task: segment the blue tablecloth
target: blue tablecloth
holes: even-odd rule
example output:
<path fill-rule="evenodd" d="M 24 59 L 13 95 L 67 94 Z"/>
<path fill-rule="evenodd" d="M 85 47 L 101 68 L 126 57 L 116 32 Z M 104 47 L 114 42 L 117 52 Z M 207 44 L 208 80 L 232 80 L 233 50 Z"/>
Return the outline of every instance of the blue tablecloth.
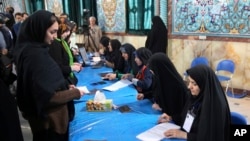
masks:
<path fill-rule="evenodd" d="M 94 94 L 85 95 L 79 100 L 75 100 L 75 111 L 76 111 L 74 120 L 70 124 L 69 131 L 70 137 L 70 141 L 89 141 L 93 140 L 118 141 L 139 141 L 136 137 L 137 135 L 146 130 L 151 128 L 156 125 L 157 120 L 162 113 L 152 109 L 152 104 L 149 100 L 145 100 L 137 101 L 136 96 L 137 93 L 133 85 L 128 86 L 113 92 L 107 91 L 102 91 L 105 95 L 107 99 L 112 99 L 114 104 L 118 106 L 128 105 L 131 109 L 131 111 L 126 113 L 121 113 L 118 109 L 114 109 L 109 112 L 90 112 L 86 111 L 86 101 L 94 98 Z M 90 84 L 102 81 L 101 77 L 98 73 L 109 72 L 113 71 L 109 68 L 104 67 L 97 69 L 93 69 L 90 67 L 86 67 L 81 71 L 75 75 L 79 78 L 78 86 L 86 86 L 90 90 L 97 89 L 101 89 L 106 86 L 110 85 L 117 81 L 106 81 L 105 80 L 106 84 L 102 84 L 92 85 Z M 170 140 L 169 138 L 164 140 Z"/>

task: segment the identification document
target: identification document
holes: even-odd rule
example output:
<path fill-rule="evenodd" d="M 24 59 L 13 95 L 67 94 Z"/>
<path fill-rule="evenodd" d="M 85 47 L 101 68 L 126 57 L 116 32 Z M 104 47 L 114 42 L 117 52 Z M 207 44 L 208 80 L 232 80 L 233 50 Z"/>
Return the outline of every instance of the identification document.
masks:
<path fill-rule="evenodd" d="M 170 129 L 180 129 L 180 126 L 176 125 L 173 123 L 160 123 L 162 124 L 157 124 L 157 125 L 149 129 L 144 132 L 143 132 L 136 136 L 136 138 L 142 141 L 159 141 L 165 138 L 164 133 L 166 131 Z"/>

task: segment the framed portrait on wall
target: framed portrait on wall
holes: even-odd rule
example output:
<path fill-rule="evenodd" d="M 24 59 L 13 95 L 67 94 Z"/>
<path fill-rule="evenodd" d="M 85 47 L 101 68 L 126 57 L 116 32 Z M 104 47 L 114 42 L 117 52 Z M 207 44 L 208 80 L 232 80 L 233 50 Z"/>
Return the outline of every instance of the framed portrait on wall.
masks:
<path fill-rule="evenodd" d="M 61 13 L 63 13 L 63 9 L 62 0 L 45 0 L 45 6 L 46 10 L 50 11 L 54 13 L 55 13 L 56 16 L 60 16 Z"/>
<path fill-rule="evenodd" d="M 126 29 L 126 19 L 125 0 L 97 0 L 97 5 L 98 21 L 100 28 L 101 26 L 102 31 L 109 32 L 125 33 Z"/>

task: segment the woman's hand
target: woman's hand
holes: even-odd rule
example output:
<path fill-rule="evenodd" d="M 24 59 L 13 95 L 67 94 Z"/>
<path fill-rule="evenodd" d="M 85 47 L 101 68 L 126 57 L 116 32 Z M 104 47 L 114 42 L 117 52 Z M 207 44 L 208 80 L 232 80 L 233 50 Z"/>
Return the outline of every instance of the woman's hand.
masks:
<path fill-rule="evenodd" d="M 104 78 L 109 78 L 107 79 L 112 80 L 116 79 L 116 74 L 114 73 L 109 73 L 107 74 L 106 74 Z"/>
<path fill-rule="evenodd" d="M 69 84 L 69 89 L 73 89 L 77 87 L 76 86 L 71 84 L 70 86 Z"/>
<path fill-rule="evenodd" d="M 80 63 L 73 63 L 71 66 L 71 70 L 74 71 L 78 72 L 81 71 L 82 67 Z"/>
<path fill-rule="evenodd" d="M 158 120 L 158 123 L 162 123 L 171 121 L 172 120 L 171 116 L 170 116 L 165 113 L 163 113 Z"/>
<path fill-rule="evenodd" d="M 161 111 L 162 110 L 160 106 L 156 103 L 155 102 L 152 106 L 153 109 Z"/>
<path fill-rule="evenodd" d="M 164 135 L 168 138 L 176 138 L 187 139 L 187 133 L 179 129 L 171 129 L 167 130 L 165 133 L 164 131 Z"/>
<path fill-rule="evenodd" d="M 80 91 L 80 95 L 81 97 L 85 94 L 83 90 L 79 89 L 78 90 Z"/>
<path fill-rule="evenodd" d="M 137 96 L 137 100 L 143 100 L 144 98 L 144 94 L 142 93 L 138 93 Z"/>
<path fill-rule="evenodd" d="M 121 78 L 122 79 L 127 79 L 130 74 L 123 74 Z"/>

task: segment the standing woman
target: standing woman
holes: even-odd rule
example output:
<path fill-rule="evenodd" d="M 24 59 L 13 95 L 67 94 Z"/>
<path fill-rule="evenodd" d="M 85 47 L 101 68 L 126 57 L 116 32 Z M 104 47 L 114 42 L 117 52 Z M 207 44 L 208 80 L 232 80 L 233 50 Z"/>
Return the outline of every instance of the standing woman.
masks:
<path fill-rule="evenodd" d="M 73 119 L 74 115 L 74 110 L 73 99 L 79 99 L 84 93 L 71 85 L 67 85 L 59 67 L 55 61 L 50 56 L 48 52 L 49 48 L 48 47 L 57 36 L 58 26 L 58 19 L 53 13 L 43 10 L 39 10 L 26 19 L 23 23 L 21 27 L 14 52 L 14 57 L 17 70 L 17 94 L 16 92 L 18 106 L 24 118 L 28 120 L 33 136 L 33 141 L 68 141 L 68 131 L 69 121 Z"/>
<path fill-rule="evenodd" d="M 78 80 L 74 74 L 73 71 L 77 72 L 81 70 L 82 66 L 80 63 L 76 62 L 76 61 L 72 52 L 66 39 L 70 36 L 70 27 L 68 22 L 63 23 L 59 24 L 59 28 L 57 32 L 57 37 L 52 43 L 49 48 L 49 53 L 51 56 L 57 63 L 61 69 L 62 72 L 65 78 L 69 83 L 70 84 L 76 85 L 78 81 Z"/>
<path fill-rule="evenodd" d="M 153 54 L 157 52 L 161 52 L 167 54 L 168 37 L 167 36 L 167 29 L 164 23 L 160 17 L 158 16 L 154 16 L 152 20 L 152 26 L 150 31 L 147 36 L 146 42 L 145 43 L 145 47 L 149 49 L 152 53 Z"/>
<path fill-rule="evenodd" d="M 191 94 L 190 94 L 182 114 L 181 113 L 182 122 L 177 124 L 181 126 L 181 129 L 172 129 L 168 130 L 164 133 L 166 137 L 171 138 L 183 138 L 189 141 L 229 141 L 230 129 L 231 118 L 230 117 L 230 111 L 226 96 L 222 87 L 214 71 L 209 67 L 205 65 L 198 65 L 187 70 L 189 84 L 187 85 L 190 90 Z M 160 117 L 159 122 L 165 122 L 171 120 L 171 116 L 167 115 L 168 114 L 164 114 Z"/>

